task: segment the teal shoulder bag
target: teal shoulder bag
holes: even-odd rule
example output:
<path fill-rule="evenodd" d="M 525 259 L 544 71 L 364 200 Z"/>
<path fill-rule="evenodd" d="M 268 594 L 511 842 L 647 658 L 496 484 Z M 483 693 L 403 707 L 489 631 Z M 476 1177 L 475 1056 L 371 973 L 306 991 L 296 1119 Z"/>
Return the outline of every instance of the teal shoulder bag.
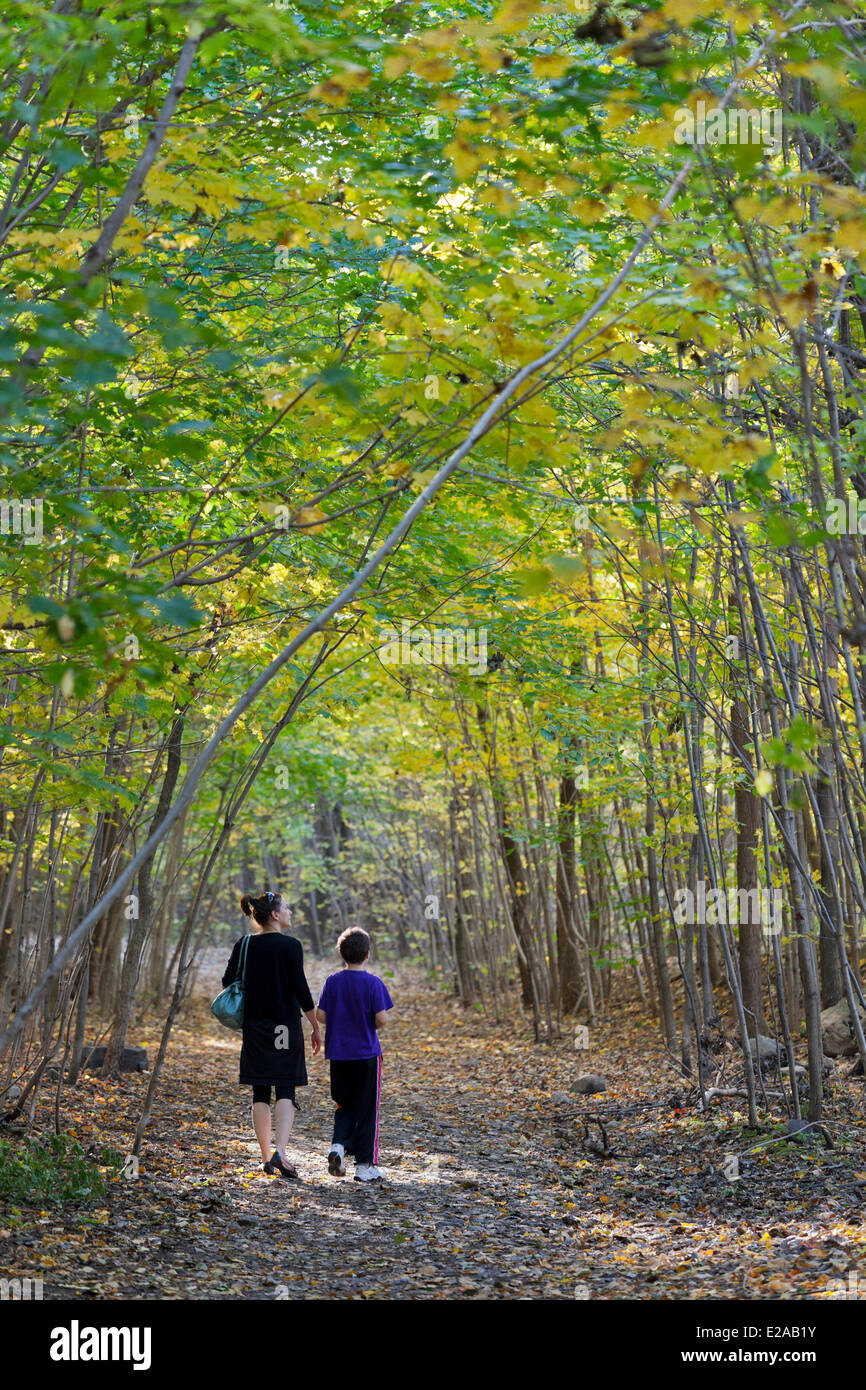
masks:
<path fill-rule="evenodd" d="M 243 1026 L 244 1006 L 244 982 L 247 952 L 250 938 L 248 933 L 241 944 L 238 973 L 235 978 L 214 1000 L 211 1005 L 211 1011 L 218 1021 L 230 1029 L 237 1030 Z"/>

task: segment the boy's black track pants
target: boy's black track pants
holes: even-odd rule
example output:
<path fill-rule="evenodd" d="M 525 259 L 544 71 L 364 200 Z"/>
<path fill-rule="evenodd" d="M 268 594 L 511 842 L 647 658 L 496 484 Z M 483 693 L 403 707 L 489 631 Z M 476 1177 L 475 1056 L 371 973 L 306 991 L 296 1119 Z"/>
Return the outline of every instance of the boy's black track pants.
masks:
<path fill-rule="evenodd" d="M 331 1095 L 338 1108 L 335 1114 L 332 1142 L 342 1144 L 346 1153 L 353 1153 L 357 1164 L 377 1164 L 378 1158 L 379 1104 L 381 1081 L 381 1056 L 370 1058 L 353 1060 L 334 1060 L 330 1061 Z"/>

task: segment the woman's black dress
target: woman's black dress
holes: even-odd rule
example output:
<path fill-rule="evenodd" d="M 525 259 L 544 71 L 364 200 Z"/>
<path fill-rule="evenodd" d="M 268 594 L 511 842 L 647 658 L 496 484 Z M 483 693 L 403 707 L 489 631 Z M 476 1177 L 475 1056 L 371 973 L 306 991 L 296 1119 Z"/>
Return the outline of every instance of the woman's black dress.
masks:
<path fill-rule="evenodd" d="M 240 1057 L 239 1084 L 246 1085 L 304 1086 L 308 1084 L 300 1010 L 307 1012 L 315 1006 L 303 969 L 303 949 L 298 939 L 276 932 L 251 935 L 247 951 L 244 999 L 243 1043 Z M 224 988 L 237 977 L 242 937 L 234 946 L 223 980 Z"/>

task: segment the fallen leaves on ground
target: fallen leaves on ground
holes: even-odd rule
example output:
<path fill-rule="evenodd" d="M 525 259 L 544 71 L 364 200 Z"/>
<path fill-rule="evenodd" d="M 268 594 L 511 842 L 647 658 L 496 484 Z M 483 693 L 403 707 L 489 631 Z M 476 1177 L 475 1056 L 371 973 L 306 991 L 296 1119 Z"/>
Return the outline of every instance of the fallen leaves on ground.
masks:
<path fill-rule="evenodd" d="M 384 1038 L 380 1160 L 390 1180 L 378 1187 L 330 1178 L 325 1167 L 332 1115 L 325 1062 L 308 1058 L 309 1079 L 288 1151 L 303 1180 L 300 1185 L 264 1175 L 249 1122 L 249 1091 L 237 1085 L 238 1040 L 213 1021 L 203 997 L 192 1002 L 173 1036 L 137 1179 L 115 1177 L 97 1205 L 26 1211 L 19 1226 L 0 1210 L 0 1265 L 7 1277 L 42 1277 L 45 1298 L 116 1299 L 792 1299 L 828 1298 L 851 1269 L 866 1272 L 864 1113 L 863 1084 L 834 1073 L 826 1118 L 836 1142 L 828 1152 L 819 1138 L 801 1143 L 765 1143 L 743 1159 L 736 1182 L 724 1174 L 729 1157 L 770 1136 L 747 1130 L 735 1100 L 699 1116 L 665 1057 L 654 1025 L 627 1007 L 592 1031 L 592 1051 L 575 1053 L 570 1034 L 552 1045 L 533 1043 L 529 1023 L 521 1015 L 468 1012 L 406 968 L 389 981 L 399 1012 Z M 76 1089 L 62 1094 L 62 1125 L 84 1144 L 128 1151 L 148 1077 L 132 1075 L 115 1084 L 87 1074 Z M 606 1077 L 608 1091 L 589 1097 L 570 1093 L 577 1076 L 590 1070 Z M 50 1128 L 52 1107 L 45 1097 L 36 1114 L 36 1128 Z M 155 1055 L 158 1023 L 135 1035 Z"/>

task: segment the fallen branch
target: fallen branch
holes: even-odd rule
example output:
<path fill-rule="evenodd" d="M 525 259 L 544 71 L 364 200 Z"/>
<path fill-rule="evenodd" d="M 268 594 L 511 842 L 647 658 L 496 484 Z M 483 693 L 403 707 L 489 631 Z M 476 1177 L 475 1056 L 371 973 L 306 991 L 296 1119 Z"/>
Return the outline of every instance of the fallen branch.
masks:
<path fill-rule="evenodd" d="M 710 1101 L 718 1097 L 739 1097 L 748 1099 L 748 1092 L 741 1088 L 726 1088 L 713 1086 L 709 1088 L 698 1102 L 698 1110 L 705 1110 Z M 765 1094 L 768 1099 L 782 1100 L 786 1098 L 783 1093 L 767 1092 Z"/>

